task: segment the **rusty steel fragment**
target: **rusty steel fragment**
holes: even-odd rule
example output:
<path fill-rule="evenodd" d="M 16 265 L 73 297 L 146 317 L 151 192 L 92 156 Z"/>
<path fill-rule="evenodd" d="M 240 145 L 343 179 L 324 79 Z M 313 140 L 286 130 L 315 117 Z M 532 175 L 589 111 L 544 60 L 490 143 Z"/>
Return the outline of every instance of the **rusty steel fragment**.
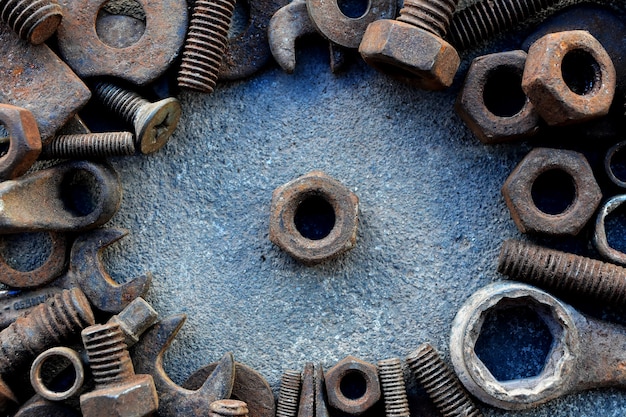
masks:
<path fill-rule="evenodd" d="M 319 363 L 316 370 L 315 377 L 315 417 L 329 417 L 329 413 L 327 407 L 327 397 L 325 389 L 325 381 L 323 365 Z"/>
<path fill-rule="evenodd" d="M 98 13 L 106 0 L 89 0 L 80 2 L 65 0 L 60 2 L 66 15 L 58 29 L 58 41 L 60 53 L 68 64 L 81 77 L 109 76 L 123 79 L 136 84 L 142 85 L 154 80 L 165 72 L 177 57 L 182 46 L 187 28 L 187 2 L 174 0 L 165 0 L 157 2 L 142 0 L 138 0 L 145 13 L 146 21 L 144 34 L 134 43 L 123 48 L 111 47 L 101 40 L 96 30 L 96 24 Z"/>
<path fill-rule="evenodd" d="M 27 109 L 33 114 L 37 123 L 41 140 L 45 143 L 79 110 L 85 105 L 91 96 L 88 88 L 71 70 L 68 66 L 64 63 L 45 45 L 34 46 L 20 39 L 6 25 L 0 25 L 0 55 L 4 57 L 0 62 L 0 102 Z"/>
<path fill-rule="evenodd" d="M 626 350 L 622 348 L 626 343 L 626 328 L 597 320 L 583 314 L 545 292 L 528 285 L 509 282 L 499 282 L 485 287 L 473 294 L 460 309 L 453 322 L 450 339 L 450 349 L 453 365 L 461 381 L 468 391 L 487 404 L 509 410 L 519 410 L 534 407 L 561 396 L 578 391 L 594 388 L 615 386 L 626 387 Z M 541 373 L 533 377 L 503 381 L 497 380 L 476 353 L 475 347 L 487 315 L 503 310 L 522 306 L 531 310 L 545 323 L 554 339 Z"/>
<path fill-rule="evenodd" d="M 352 356 L 347 356 L 326 372 L 325 381 L 329 405 L 338 410 L 353 415 L 361 415 L 369 409 L 381 399 L 381 393 L 378 372 L 376 366 L 370 363 L 363 361 Z M 366 386 L 363 392 L 359 392 L 360 396 L 352 395 L 344 391 L 351 389 L 350 383 L 341 383 L 345 380 Z"/>
<path fill-rule="evenodd" d="M 519 230 L 523 233 L 541 233 L 551 235 L 577 235 L 594 213 L 600 202 L 602 194 L 591 169 L 584 155 L 574 151 L 543 148 L 535 148 L 522 160 L 509 176 L 502 187 L 502 193 L 513 219 Z M 563 212 L 554 214 L 545 212 L 538 208 L 533 196 L 533 186 L 541 175 L 549 172 L 563 173 L 573 181 L 574 193 L 573 200 Z M 560 188 L 568 184 L 559 184 Z"/>
<path fill-rule="evenodd" d="M 591 120 L 606 115 L 612 103 L 616 86 L 616 72 L 612 60 L 601 44 L 588 32 L 578 30 L 549 34 L 539 39 L 529 48 L 527 60 L 522 80 L 522 87 L 539 114 L 550 125 L 566 125 Z"/>
<path fill-rule="evenodd" d="M 6 104 L 0 104 L 0 126 L 4 126 L 8 133 L 9 137 L 9 146 L 6 154 L 0 157 L 0 180 L 12 179 L 23 174 L 29 169 L 40 154 L 42 146 L 37 123 L 31 112 L 26 109 Z"/>

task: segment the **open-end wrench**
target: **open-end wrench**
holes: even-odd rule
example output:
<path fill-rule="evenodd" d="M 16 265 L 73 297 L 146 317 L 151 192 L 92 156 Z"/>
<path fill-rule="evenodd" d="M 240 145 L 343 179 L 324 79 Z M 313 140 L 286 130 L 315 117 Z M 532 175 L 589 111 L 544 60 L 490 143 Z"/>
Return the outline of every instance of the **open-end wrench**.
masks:
<path fill-rule="evenodd" d="M 179 314 L 165 318 L 151 328 L 136 345 L 132 357 L 133 362 L 136 373 L 152 375 L 159 397 L 158 415 L 162 417 L 175 417 L 179 416 L 194 417 L 203 417 L 208 415 L 210 403 L 216 400 L 229 398 L 232 392 L 235 378 L 235 364 L 232 353 L 226 353 L 219 362 L 215 369 L 198 390 L 188 390 L 177 385 L 168 377 L 163 368 L 163 355 L 174 339 L 186 319 L 186 314 Z"/>
<path fill-rule="evenodd" d="M 143 295 L 149 287 L 152 277 L 150 273 L 135 278 L 123 284 L 117 284 L 105 270 L 101 260 L 101 254 L 105 248 L 124 237 L 128 232 L 122 229 L 112 228 L 94 230 L 80 235 L 75 241 L 71 250 L 69 268 L 67 272 L 57 278 L 44 288 L 32 290 L 8 290 L 0 293 L 0 328 L 5 327 L 50 297 L 64 289 L 75 287 L 81 288 L 93 306 L 102 311 L 112 313 L 118 313 L 136 298 Z M 0 257 L 0 262 L 4 262 Z"/>

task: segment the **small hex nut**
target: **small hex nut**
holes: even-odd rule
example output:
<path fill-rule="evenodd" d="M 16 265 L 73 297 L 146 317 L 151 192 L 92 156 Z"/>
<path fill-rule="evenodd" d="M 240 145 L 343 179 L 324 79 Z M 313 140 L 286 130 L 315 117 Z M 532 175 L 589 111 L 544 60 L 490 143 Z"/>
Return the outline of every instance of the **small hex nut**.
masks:
<path fill-rule="evenodd" d="M 278 187 L 273 193 L 270 214 L 270 222 L 269 237 L 271 241 L 297 260 L 309 264 L 318 263 L 334 257 L 354 247 L 356 243 L 356 239 L 358 220 L 358 197 L 340 182 L 320 171 L 314 171 Z M 309 205 L 311 210 L 316 211 L 319 202 L 325 207 L 331 209 L 334 216 L 334 224 L 325 236 L 305 237 L 298 228 L 295 220 L 301 209 L 306 210 Z"/>
<path fill-rule="evenodd" d="M 519 230 L 523 233 L 539 233 L 558 236 L 572 236 L 577 235 L 593 215 L 601 200 L 602 194 L 589 164 L 583 155 L 575 151 L 543 148 L 535 148 L 518 164 L 502 186 L 502 193 L 513 219 Z M 532 189 L 535 182 L 542 174 L 552 170 L 561 171 L 568 175 L 572 179 L 575 192 L 574 198 L 570 205 L 562 213 L 554 214 L 549 214 L 540 210 L 535 203 L 532 194 Z"/>
<path fill-rule="evenodd" d="M 82 413 L 84 417 L 145 417 L 153 415 L 158 409 L 158 398 L 153 379 L 151 375 L 136 375 L 131 381 L 117 385 L 94 390 L 94 391 L 84 394 L 80 398 L 80 405 Z"/>
<path fill-rule="evenodd" d="M 359 52 L 367 63 L 378 70 L 404 82 L 428 90 L 439 90 L 450 86 L 459 67 L 460 59 L 457 52 L 452 45 L 437 36 L 410 24 L 396 20 L 382 19 L 368 25 L 359 47 Z"/>
<path fill-rule="evenodd" d="M 539 116 L 532 104 L 521 88 L 521 82 L 527 55 L 524 51 L 518 50 L 486 55 L 474 59 L 468 71 L 464 85 L 456 101 L 456 111 L 481 142 L 488 144 L 498 143 L 526 138 L 536 134 L 539 128 Z"/>
<path fill-rule="evenodd" d="M 381 397 L 380 386 L 377 367 L 371 363 L 365 362 L 352 356 L 347 356 L 326 372 L 325 377 L 325 381 L 329 406 L 352 415 L 358 415 L 362 414 L 379 401 Z M 352 385 L 359 386 L 355 390 Z M 345 392 L 348 390 L 353 392 Z"/>
<path fill-rule="evenodd" d="M 37 159 L 41 151 L 42 144 L 37 123 L 31 112 L 26 109 L 6 104 L 0 104 L 0 125 L 4 126 L 8 132 L 9 136 L 9 148 L 6 154 L 0 158 L 0 180 L 5 180 L 15 178 L 25 173 Z"/>
<path fill-rule="evenodd" d="M 583 122 L 606 115 L 612 103 L 616 86 L 616 72 L 611 58 L 599 42 L 586 31 L 577 30 L 550 34 L 539 39 L 530 47 L 522 81 L 522 87 L 539 114 L 550 125 L 564 125 Z"/>

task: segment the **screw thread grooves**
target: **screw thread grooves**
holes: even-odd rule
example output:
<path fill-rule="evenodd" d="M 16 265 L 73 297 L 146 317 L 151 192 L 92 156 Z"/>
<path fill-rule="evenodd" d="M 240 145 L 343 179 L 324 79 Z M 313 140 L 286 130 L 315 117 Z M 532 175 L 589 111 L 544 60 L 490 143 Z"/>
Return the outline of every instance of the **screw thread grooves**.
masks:
<path fill-rule="evenodd" d="M 0 0 L 0 19 L 9 25 L 18 35 L 22 39 L 38 44 L 44 41 L 55 32 L 61 20 L 62 14 L 62 10 L 58 3 L 51 0 Z"/>
<path fill-rule="evenodd" d="M 512 29 L 517 24 L 540 12 L 556 4 L 559 0 L 482 0 L 455 13 L 449 28 L 449 41 L 459 49 L 466 49 L 487 39 L 496 34 L 508 29 Z"/>
<path fill-rule="evenodd" d="M 301 373 L 293 370 L 287 370 L 282 376 L 280 386 L 276 411 L 276 417 L 296 417 L 298 409 L 299 399 L 301 384 Z"/>
<path fill-rule="evenodd" d="M 389 358 L 391 359 L 382 360 L 377 363 L 381 387 L 384 400 L 386 417 L 409 417 L 410 415 L 406 389 L 401 362 L 399 358 Z"/>
<path fill-rule="evenodd" d="M 404 0 L 404 6 L 400 11 L 400 15 L 397 20 L 407 23 L 427 31 L 441 37 L 445 36 L 457 4 L 459 0 Z"/>
<path fill-rule="evenodd" d="M 196 0 L 182 57 L 182 61 L 177 80 L 180 87 L 210 93 L 214 91 L 228 39 L 228 33 L 231 23 L 235 5 L 235 0 Z"/>
<path fill-rule="evenodd" d="M 61 135 L 54 138 L 47 144 L 43 146 L 39 159 L 56 159 L 60 158 L 79 159 L 94 157 L 123 156 L 134 154 L 135 150 L 133 133 L 128 132 L 108 132 L 106 133 L 99 133 L 68 135 Z"/>
<path fill-rule="evenodd" d="M 21 317 L 0 333 L 0 375 L 10 374 L 24 364 L 45 350 L 56 345 L 61 345 L 65 340 L 85 327 L 93 324 L 95 320 L 88 301 L 80 289 L 75 288 L 71 290 L 65 290 L 49 299 L 44 303 L 37 306 L 26 317 Z"/>
<path fill-rule="evenodd" d="M 134 92 L 126 90 L 113 84 L 102 82 L 97 82 L 94 88 L 95 93 L 106 107 L 110 109 L 125 119 L 128 123 L 134 123 L 141 107 L 150 103 L 138 94 Z"/>
<path fill-rule="evenodd" d="M 223 399 L 212 402 L 209 407 L 209 417 L 248 417 L 249 411 L 245 402 L 237 400 L 229 399 Z"/>
<path fill-rule="evenodd" d="M 105 324 L 91 326 L 82 331 L 82 336 L 83 342 L 88 356 L 90 368 L 98 389 L 109 385 L 121 383 L 131 378 L 135 375 L 133 365 L 126 345 L 124 342 L 124 335 L 117 323 L 109 323 Z"/>
<path fill-rule="evenodd" d="M 483 415 L 481 413 L 473 403 L 456 376 L 449 368 L 441 358 L 437 351 L 429 343 L 424 343 L 407 356 L 406 360 L 412 372 L 415 377 L 425 389 L 435 405 L 444 417 L 462 416 L 465 417 L 478 417 Z"/>
<path fill-rule="evenodd" d="M 623 304 L 626 300 L 626 268 L 582 256 L 549 249 L 534 245 L 512 240 L 508 240 L 503 243 L 499 258 L 498 267 L 499 272 L 516 280 L 536 285 L 540 287 L 561 292 L 581 294 L 613 304 L 618 305 Z"/>

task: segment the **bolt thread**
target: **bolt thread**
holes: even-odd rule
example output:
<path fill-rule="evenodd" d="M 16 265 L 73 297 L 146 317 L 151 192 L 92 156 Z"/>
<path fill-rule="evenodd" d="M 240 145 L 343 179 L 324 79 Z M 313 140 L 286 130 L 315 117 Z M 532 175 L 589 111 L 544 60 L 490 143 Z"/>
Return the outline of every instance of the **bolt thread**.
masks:
<path fill-rule="evenodd" d="M 458 1 L 459 0 L 405 0 L 404 5 L 397 20 L 410 24 L 434 34 L 440 37 L 444 37 L 447 31 Z"/>
<path fill-rule="evenodd" d="M 54 33 L 60 22 L 62 17 L 62 10 L 58 3 L 51 0 L 0 0 L 0 19 L 6 23 L 17 33 L 20 38 L 36 44 L 42 43 Z"/>
<path fill-rule="evenodd" d="M 280 385 L 276 410 L 276 417 L 296 417 L 298 409 L 299 399 L 301 384 L 301 376 L 300 372 L 292 370 L 287 370 L 282 376 Z"/>
<path fill-rule="evenodd" d="M 94 316 L 88 301 L 80 289 L 75 288 L 71 290 L 65 290 L 55 295 L 33 309 L 27 316 L 21 317 L 0 333 L 0 375 L 4 376 L 10 374 L 33 359 L 38 355 L 51 347 L 59 345 L 85 327 L 94 324 Z"/>
<path fill-rule="evenodd" d="M 134 137 L 132 133 L 128 132 L 108 132 L 106 133 L 99 133 L 68 135 L 61 135 L 54 138 L 47 144 L 43 146 L 39 159 L 83 159 L 93 157 L 98 157 L 121 156 L 131 155 L 135 153 Z"/>
<path fill-rule="evenodd" d="M 183 52 L 182 63 L 177 77 L 179 87 L 210 93 L 214 91 L 228 40 L 228 33 L 231 23 L 235 5 L 235 0 L 196 0 Z"/>
<path fill-rule="evenodd" d="M 107 386 L 121 383 L 132 378 L 135 374 L 132 362 L 124 340 L 124 335 L 117 323 L 108 323 L 106 324 L 90 326 L 82 331 L 82 337 L 84 346 L 88 355 L 89 363 L 97 388 L 102 388 Z"/>
<path fill-rule="evenodd" d="M 532 284 L 553 291 L 574 294 L 583 295 L 615 305 L 622 305 L 626 300 L 626 268 L 582 256 L 549 249 L 534 245 L 512 240 L 507 240 L 503 244 L 499 258 L 498 271 L 516 280 Z"/>
<path fill-rule="evenodd" d="M 97 82 L 94 88 L 94 92 L 99 98 L 105 106 L 123 118 L 128 122 L 133 124 L 139 114 L 141 107 L 150 104 L 149 102 L 136 93 L 131 91 L 126 90 L 118 86 L 109 83 L 101 82 Z"/>
<path fill-rule="evenodd" d="M 559 0 L 482 0 L 454 14 L 449 30 L 449 39 L 452 44 L 459 49 L 466 49 L 487 39 L 505 30 L 511 29 L 519 23 L 556 4 Z"/>
<path fill-rule="evenodd" d="M 377 363 L 381 387 L 384 400 L 386 417 L 409 417 L 410 415 L 406 389 L 401 362 L 399 358 L 389 358 L 391 359 L 382 360 Z"/>
<path fill-rule="evenodd" d="M 444 417 L 452 417 L 456 416 L 471 417 L 483 416 L 474 404 L 456 376 L 445 363 L 435 349 L 429 343 L 424 343 L 407 356 L 406 360 L 414 376 L 425 389 L 427 393 L 437 408 Z"/>
<path fill-rule="evenodd" d="M 212 402 L 209 407 L 209 417 L 229 417 L 233 416 L 238 417 L 248 417 L 248 408 L 246 403 L 242 401 L 230 399 L 223 399 Z"/>

